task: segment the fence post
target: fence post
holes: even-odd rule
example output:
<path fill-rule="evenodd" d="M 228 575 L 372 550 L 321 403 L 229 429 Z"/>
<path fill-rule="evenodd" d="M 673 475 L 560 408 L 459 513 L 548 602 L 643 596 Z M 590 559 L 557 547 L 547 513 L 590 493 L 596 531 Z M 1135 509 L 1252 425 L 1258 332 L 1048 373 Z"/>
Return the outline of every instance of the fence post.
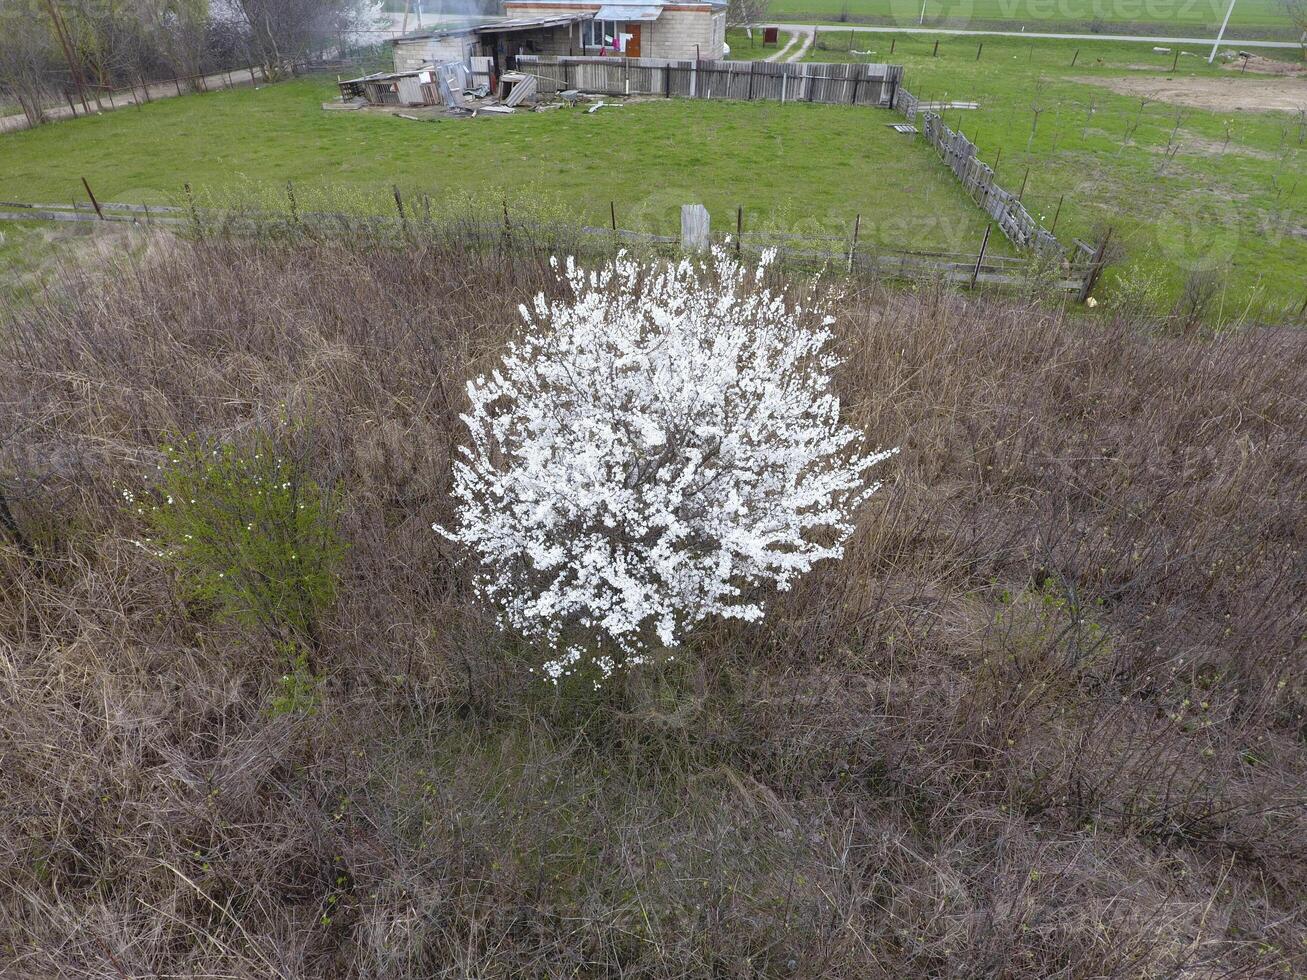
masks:
<path fill-rule="evenodd" d="M 404 206 L 400 190 L 397 185 L 393 185 L 393 195 L 397 208 L 403 234 L 407 237 L 408 233 L 408 225 Z"/>
<path fill-rule="evenodd" d="M 1060 195 L 1052 225 L 1050 228 L 1050 234 L 1054 234 L 1059 219 L 1064 199 L 1064 195 Z"/>
<path fill-rule="evenodd" d="M 736 247 L 737 258 L 740 256 L 742 247 L 742 227 L 743 223 L 742 218 L 743 211 L 742 206 L 737 206 L 737 224 Z"/>
<path fill-rule="evenodd" d="M 85 177 L 81 177 L 81 181 L 95 210 L 97 215 L 102 222 L 105 218 L 99 203 L 90 187 L 88 182 Z"/>
<path fill-rule="evenodd" d="M 699 204 L 687 204 L 681 206 L 681 248 L 686 251 L 700 251 L 707 250 L 709 246 L 710 217 L 705 207 Z"/>
<path fill-rule="evenodd" d="M 1017 201 L 1021 202 L 1026 188 L 1030 170 L 1029 164 L 1025 171 L 1025 172 L 1021 186 L 1021 188 L 1017 196 Z"/>
<path fill-rule="evenodd" d="M 187 199 L 189 215 L 192 221 L 197 237 L 203 240 L 203 227 L 198 209 L 196 205 L 191 186 L 188 182 L 183 185 L 185 194 Z"/>
<path fill-rule="evenodd" d="M 987 226 L 978 255 L 971 279 L 969 288 L 974 290 L 987 248 L 987 246 L 992 229 L 992 221 Z"/>
<path fill-rule="evenodd" d="M 860 229 L 860 212 L 855 217 L 855 223 L 848 258 L 848 272 L 852 273 Z"/>
<path fill-rule="evenodd" d="M 1078 302 L 1083 303 L 1087 300 L 1098 280 L 1105 264 L 1106 249 L 1112 234 L 1112 228 L 1109 227 L 1095 252 L 1091 266 L 1078 297 Z"/>

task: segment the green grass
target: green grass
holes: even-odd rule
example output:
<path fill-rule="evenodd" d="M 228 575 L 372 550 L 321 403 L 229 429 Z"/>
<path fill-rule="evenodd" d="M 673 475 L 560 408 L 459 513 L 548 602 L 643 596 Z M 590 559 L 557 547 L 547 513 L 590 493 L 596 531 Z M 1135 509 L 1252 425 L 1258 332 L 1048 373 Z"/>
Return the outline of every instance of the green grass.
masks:
<path fill-rule="evenodd" d="M 763 32 L 760 28 L 753 31 L 753 35 L 751 39 L 744 29 L 731 29 L 727 31 L 726 40 L 730 50 L 729 59 L 734 60 L 747 61 L 762 60 L 779 51 L 784 47 L 789 35 L 780 32 L 778 43 L 774 46 L 763 47 Z"/>
<path fill-rule="evenodd" d="M 890 36 L 876 37 L 865 60 L 902 63 L 908 89 L 923 99 L 979 101 L 980 111 L 946 111 L 946 122 L 975 140 L 986 163 L 999 162 L 999 183 L 1016 191 L 1029 169 L 1025 202 L 1050 222 L 1064 194 L 1057 236 L 1090 238 L 1109 224 L 1127 252 L 1117 275 L 1155 280 L 1165 296 L 1174 298 L 1192 270 L 1229 271 L 1228 311 L 1251 303 L 1270 317 L 1287 306 L 1301 306 L 1307 285 L 1307 117 L 1290 112 L 1208 111 L 1116 94 L 1094 81 L 1187 79 L 1191 88 L 1215 77 L 1237 91 L 1299 86 L 1307 107 L 1307 80 L 1242 75 L 1207 65 L 1203 57 L 1180 55 L 1177 73 L 1169 71 L 1176 56 L 1131 43 L 1085 43 L 984 38 L 939 38 L 939 57 L 932 56 L 937 37 L 897 35 L 890 55 Z M 847 32 L 821 33 L 810 60 L 846 60 Z M 1174 129 L 1179 151 L 1169 163 L 1165 153 Z M 1139 126 L 1127 142 L 1124 133 L 1137 121 Z M 1034 107 L 1041 109 L 1033 140 Z"/>
<path fill-rule="evenodd" d="M 1075 33 L 1089 32 L 1199 36 L 1214 35 L 1226 12 L 1227 0 L 1023 0 L 926 0 L 925 26 L 980 29 L 1025 28 L 1032 30 Z M 783 22 L 856 22 L 918 26 L 923 0 L 773 0 L 767 17 Z M 1237 0 L 1227 32 L 1232 37 L 1295 40 L 1297 36 L 1279 0 Z"/>
<path fill-rule="evenodd" d="M 491 195 L 497 211 L 501 195 L 543 197 L 574 218 L 607 226 L 612 202 L 621 227 L 669 233 L 679 228 L 679 205 L 699 201 L 708 207 L 717 230 L 733 230 L 737 205 L 744 207 L 746 229 L 845 236 L 861 213 L 861 241 L 904 247 L 973 251 L 984 232 L 982 216 L 927 150 L 886 128 L 896 117 L 885 111 L 840 106 L 652 101 L 596 112 L 566 109 L 493 118 L 416 122 L 384 114 L 322 111 L 335 86 L 321 78 L 165 100 L 142 107 L 13 134 L 0 141 L 0 164 L 7 198 L 31 201 L 65 201 L 80 196 L 83 176 L 103 201 L 175 203 L 185 182 L 199 194 L 278 193 L 292 180 L 306 202 L 313 193 L 332 198 L 349 191 L 387 201 L 393 184 L 437 198 L 476 192 Z"/>

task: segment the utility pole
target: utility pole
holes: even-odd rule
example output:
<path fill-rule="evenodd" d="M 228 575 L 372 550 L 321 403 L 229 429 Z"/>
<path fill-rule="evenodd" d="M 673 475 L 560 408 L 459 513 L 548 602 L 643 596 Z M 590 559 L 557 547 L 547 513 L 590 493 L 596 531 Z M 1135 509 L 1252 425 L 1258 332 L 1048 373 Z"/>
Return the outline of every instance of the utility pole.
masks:
<path fill-rule="evenodd" d="M 72 49 L 71 43 L 64 24 L 52 0 L 46 0 L 46 4 L 54 29 L 59 40 L 72 78 L 85 111 L 89 114 L 89 105 L 86 97 L 84 83 Z"/>
<path fill-rule="evenodd" d="M 1210 65 L 1213 62 L 1232 13 L 1236 0 L 1230 0 L 1223 22 L 1208 59 Z"/>

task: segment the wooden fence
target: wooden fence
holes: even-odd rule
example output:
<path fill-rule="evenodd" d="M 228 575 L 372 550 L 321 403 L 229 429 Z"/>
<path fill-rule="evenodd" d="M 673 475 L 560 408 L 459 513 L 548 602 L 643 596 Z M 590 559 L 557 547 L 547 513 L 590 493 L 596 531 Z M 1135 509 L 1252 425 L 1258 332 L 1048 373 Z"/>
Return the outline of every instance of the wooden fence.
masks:
<path fill-rule="evenodd" d="M 752 61 L 682 61 L 642 58 L 518 55 L 515 60 L 516 70 L 536 76 L 541 91 L 550 93 L 569 90 L 608 95 L 646 95 L 687 98 L 805 102 L 891 107 L 903 76 L 903 66 L 883 64 L 836 63 L 772 63 Z"/>
<path fill-rule="evenodd" d="M 910 121 L 917 121 L 922 134 L 957 177 L 973 200 L 994 219 L 1001 232 L 1019 248 L 1032 250 L 1041 255 L 1061 256 L 1067 252 L 1052 233 L 1035 220 L 1020 200 L 1020 196 L 1007 191 L 996 183 L 993 168 L 978 159 L 978 147 L 961 133 L 950 129 L 938 114 L 922 107 L 918 99 L 901 86 L 896 89 L 894 106 Z"/>

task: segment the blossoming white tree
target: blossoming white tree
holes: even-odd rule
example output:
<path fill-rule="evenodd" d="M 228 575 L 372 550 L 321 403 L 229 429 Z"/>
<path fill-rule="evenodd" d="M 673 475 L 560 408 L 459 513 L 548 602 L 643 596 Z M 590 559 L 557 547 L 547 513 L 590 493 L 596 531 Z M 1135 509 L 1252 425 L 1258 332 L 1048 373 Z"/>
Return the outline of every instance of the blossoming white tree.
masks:
<path fill-rule="evenodd" d="M 600 272 L 587 273 L 566 261 L 570 297 L 521 307 L 528 329 L 508 350 L 499 369 L 468 384 L 470 440 L 454 470 L 459 523 L 439 532 L 469 548 L 479 564 L 476 589 L 499 609 L 502 623 L 552 647 L 544 670 L 555 680 L 591 660 L 602 672 L 644 661 L 657 646 L 674 647 L 690 625 L 712 615 L 756 621 L 763 613 L 759 585 L 786 589 L 818 560 L 841 557 L 857 507 L 876 489 L 867 472 L 892 452 L 866 452 L 860 434 L 839 424 L 839 401 L 831 392 L 830 318 L 821 310 L 802 312 L 762 285 L 764 265 L 749 270 L 719 249 L 707 264 L 645 265 L 622 255 Z"/>

